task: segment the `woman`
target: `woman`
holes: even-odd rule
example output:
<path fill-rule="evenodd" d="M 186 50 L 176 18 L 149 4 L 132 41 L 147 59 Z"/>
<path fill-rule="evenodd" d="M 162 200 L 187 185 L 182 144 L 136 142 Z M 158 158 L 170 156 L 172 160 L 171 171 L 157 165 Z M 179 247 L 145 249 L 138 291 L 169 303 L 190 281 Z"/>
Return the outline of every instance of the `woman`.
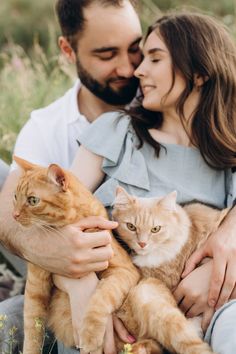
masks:
<path fill-rule="evenodd" d="M 114 112 L 105 114 L 94 122 L 83 138 L 72 168 L 80 180 L 92 191 L 97 189 L 96 194 L 107 207 L 111 206 L 115 193 L 115 189 L 118 184 L 124 187 L 132 194 L 145 197 L 163 195 L 174 190 L 178 191 L 178 202 L 187 202 L 195 199 L 221 208 L 231 206 L 236 195 L 235 176 L 232 171 L 236 163 L 236 50 L 233 42 L 225 29 L 210 17 L 191 13 L 181 13 L 162 17 L 148 30 L 143 49 L 144 59 L 134 74 L 139 78 L 143 96 L 138 104 L 126 114 Z M 236 250 L 236 229 L 235 225 L 236 211 L 234 207 L 217 233 L 213 234 L 198 259 L 205 255 L 213 256 L 213 260 L 189 274 L 183 282 L 190 284 L 188 290 L 200 281 L 200 294 L 204 299 L 197 303 L 180 285 L 175 292 L 176 298 L 184 312 L 191 316 L 204 313 L 204 327 L 208 324 L 215 309 L 235 296 L 236 262 L 232 256 Z M 236 301 L 233 300 L 216 313 L 206 334 L 206 338 L 217 353 L 234 353 L 236 346 Z M 212 279 L 219 278 L 215 288 L 211 286 L 208 305 L 208 293 L 212 266 L 213 268 Z M 67 291 L 74 291 L 67 283 L 56 279 L 57 284 Z M 222 244 L 227 245 L 221 254 L 221 259 L 216 257 Z"/>

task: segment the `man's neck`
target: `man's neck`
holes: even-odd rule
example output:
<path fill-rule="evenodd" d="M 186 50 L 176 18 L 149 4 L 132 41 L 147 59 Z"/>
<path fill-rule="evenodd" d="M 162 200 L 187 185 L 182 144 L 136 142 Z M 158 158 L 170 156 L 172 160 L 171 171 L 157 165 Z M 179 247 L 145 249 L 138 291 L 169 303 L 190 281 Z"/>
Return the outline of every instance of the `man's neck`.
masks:
<path fill-rule="evenodd" d="M 97 97 L 92 93 L 85 87 L 82 84 L 82 86 L 78 93 L 77 100 L 78 105 L 80 113 L 86 117 L 89 122 L 92 122 L 102 114 L 106 112 L 120 110 L 118 109 L 123 108 L 119 106 L 115 106 L 108 104 Z"/>

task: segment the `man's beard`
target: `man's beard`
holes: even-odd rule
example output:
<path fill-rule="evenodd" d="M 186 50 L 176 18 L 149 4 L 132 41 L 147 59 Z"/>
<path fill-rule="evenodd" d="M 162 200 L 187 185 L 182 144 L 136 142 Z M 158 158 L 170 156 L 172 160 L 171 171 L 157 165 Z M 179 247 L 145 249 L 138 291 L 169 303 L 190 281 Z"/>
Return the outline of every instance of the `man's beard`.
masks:
<path fill-rule="evenodd" d="M 95 80 L 81 64 L 77 58 L 76 67 L 77 73 L 82 84 L 97 97 L 108 104 L 115 105 L 113 106 L 125 105 L 131 102 L 134 97 L 135 97 L 139 83 L 139 81 L 137 78 L 133 77 L 127 80 L 126 78 L 120 77 L 108 79 L 103 85 L 96 80 Z M 127 85 L 124 86 L 115 90 L 109 85 L 117 80 L 122 80 L 122 79 L 128 81 Z"/>

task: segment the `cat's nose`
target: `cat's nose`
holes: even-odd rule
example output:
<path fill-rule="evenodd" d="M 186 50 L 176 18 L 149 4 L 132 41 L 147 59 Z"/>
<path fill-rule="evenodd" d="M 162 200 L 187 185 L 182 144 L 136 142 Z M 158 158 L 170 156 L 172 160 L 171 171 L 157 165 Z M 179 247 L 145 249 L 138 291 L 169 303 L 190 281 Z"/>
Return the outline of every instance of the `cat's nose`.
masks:
<path fill-rule="evenodd" d="M 19 218 L 20 214 L 18 211 L 14 211 L 13 214 L 14 219 L 17 220 Z"/>
<path fill-rule="evenodd" d="M 147 245 L 146 244 L 145 242 L 138 242 L 138 243 L 142 249 L 143 248 Z"/>

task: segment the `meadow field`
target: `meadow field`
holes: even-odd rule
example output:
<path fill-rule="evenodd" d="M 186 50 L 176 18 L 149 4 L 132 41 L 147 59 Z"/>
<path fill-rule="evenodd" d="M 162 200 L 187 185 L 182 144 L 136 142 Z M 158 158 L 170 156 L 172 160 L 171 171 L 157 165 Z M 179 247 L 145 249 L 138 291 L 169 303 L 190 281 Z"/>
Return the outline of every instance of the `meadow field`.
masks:
<path fill-rule="evenodd" d="M 28 118 L 32 110 L 46 105 L 64 93 L 75 78 L 75 73 L 60 55 L 57 45 L 57 38 L 59 30 L 54 11 L 55 0 L 42 0 L 38 2 L 27 0 L 1 0 L 0 5 L 0 83 L 1 87 L 0 100 L 0 157 L 10 163 L 12 150 L 19 130 Z M 190 0 L 186 1 L 178 0 L 141 0 L 140 5 L 140 14 L 144 31 L 149 23 L 161 13 L 169 9 L 188 6 L 198 8 L 220 18 L 229 27 L 233 34 L 236 34 L 236 18 L 235 14 L 236 0 L 222 0 L 206 2 L 205 0 Z"/>

